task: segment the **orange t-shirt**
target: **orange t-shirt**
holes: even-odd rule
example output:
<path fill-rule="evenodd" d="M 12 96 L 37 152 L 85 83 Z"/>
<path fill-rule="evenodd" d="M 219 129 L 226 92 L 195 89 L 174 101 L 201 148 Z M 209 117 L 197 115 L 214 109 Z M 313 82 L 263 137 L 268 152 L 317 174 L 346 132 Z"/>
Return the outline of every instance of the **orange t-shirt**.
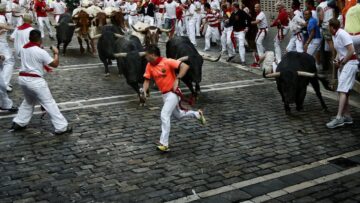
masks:
<path fill-rule="evenodd" d="M 153 78 L 160 91 L 164 94 L 172 90 L 174 83 L 176 79 L 175 69 L 178 69 L 181 63 L 181 61 L 175 60 L 173 59 L 163 58 L 157 65 L 153 66 L 152 64 L 148 63 L 145 71 L 144 78 L 149 79 Z"/>

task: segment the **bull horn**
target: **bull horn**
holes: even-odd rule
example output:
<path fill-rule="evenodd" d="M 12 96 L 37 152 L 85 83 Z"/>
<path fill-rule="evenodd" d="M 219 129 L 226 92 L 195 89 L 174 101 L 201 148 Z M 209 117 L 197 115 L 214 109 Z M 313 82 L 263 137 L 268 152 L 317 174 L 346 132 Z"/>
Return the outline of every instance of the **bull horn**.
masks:
<path fill-rule="evenodd" d="M 139 52 L 139 56 L 141 57 L 145 56 L 146 52 Z"/>
<path fill-rule="evenodd" d="M 137 32 L 145 32 L 147 30 L 145 29 L 136 29 L 132 24 L 131 26 L 133 29 L 134 30 Z"/>
<path fill-rule="evenodd" d="M 124 36 L 120 34 L 116 33 L 114 33 L 115 37 L 118 38 L 124 38 Z"/>
<path fill-rule="evenodd" d="M 298 76 L 309 77 L 315 77 L 315 73 L 304 72 L 302 71 L 298 71 L 297 70 Z"/>
<path fill-rule="evenodd" d="M 127 53 L 117 53 L 113 55 L 115 56 L 113 57 L 119 58 L 128 56 L 127 55 Z"/>
<path fill-rule="evenodd" d="M 265 75 L 265 74 L 263 74 L 265 78 L 276 78 L 280 76 L 280 72 L 276 72 L 274 73 L 270 73 Z M 264 72 L 265 73 L 265 69 Z"/>
<path fill-rule="evenodd" d="M 56 23 L 52 25 L 54 26 L 55 27 L 56 27 L 60 24 Z"/>
<path fill-rule="evenodd" d="M 172 30 L 170 29 L 166 29 L 160 28 L 158 29 L 162 32 L 168 33 Z"/>
<path fill-rule="evenodd" d="M 76 24 L 72 23 L 68 23 L 68 26 L 76 26 Z"/>
<path fill-rule="evenodd" d="M 93 37 L 91 38 L 93 39 L 97 39 L 101 37 L 101 34 L 98 34 Z"/>
<path fill-rule="evenodd" d="M 221 54 L 215 59 L 214 59 L 205 55 L 201 55 L 203 59 L 211 62 L 216 62 L 220 60 L 221 56 Z"/>
<path fill-rule="evenodd" d="M 73 31 L 75 32 L 79 32 L 80 30 L 80 28 L 77 28 Z"/>
<path fill-rule="evenodd" d="M 183 62 L 188 60 L 189 57 L 187 56 L 183 56 L 183 57 L 176 59 Z"/>

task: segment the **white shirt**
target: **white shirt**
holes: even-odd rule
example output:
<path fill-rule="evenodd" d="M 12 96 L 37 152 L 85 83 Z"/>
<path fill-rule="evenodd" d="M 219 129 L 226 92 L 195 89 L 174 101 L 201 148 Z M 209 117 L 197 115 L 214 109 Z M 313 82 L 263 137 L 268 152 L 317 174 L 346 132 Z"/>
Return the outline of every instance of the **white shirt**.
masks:
<path fill-rule="evenodd" d="M 324 14 L 323 22 L 322 23 L 322 27 L 324 28 L 328 28 L 329 21 L 334 17 L 334 13 L 333 8 L 329 7 L 327 3 L 327 1 L 324 1 L 319 4 L 317 8 L 319 9 L 319 8 L 323 10 Z"/>
<path fill-rule="evenodd" d="M 31 31 L 35 28 L 29 27 L 29 28 L 22 30 L 18 30 L 18 28 L 17 27 L 11 35 L 10 38 L 14 40 L 14 44 L 15 52 L 16 56 L 20 57 L 20 51 L 23 46 L 27 43 L 29 42 L 29 37 L 30 31 Z"/>
<path fill-rule="evenodd" d="M 265 13 L 261 11 L 256 17 L 256 20 L 258 20 L 261 22 L 258 24 L 257 25 L 259 29 L 262 28 L 267 28 L 268 26 L 268 25 Z"/>
<path fill-rule="evenodd" d="M 345 57 L 347 53 L 347 49 L 346 46 L 350 44 L 353 44 L 353 41 L 351 37 L 345 30 L 341 29 L 339 29 L 336 34 L 336 35 L 331 38 L 333 38 L 334 46 L 338 54 L 338 59 L 341 60 Z"/>
<path fill-rule="evenodd" d="M 50 6 L 50 7 L 54 9 L 53 13 L 57 15 L 61 15 L 61 14 L 65 13 L 66 8 L 66 4 L 64 2 L 60 1 L 61 2 L 56 2 L 56 0 L 52 2 Z"/>
<path fill-rule="evenodd" d="M 176 19 L 176 8 L 178 5 L 179 4 L 174 1 L 170 2 L 172 3 L 165 2 L 164 6 L 165 10 L 165 13 L 164 18 L 172 19 Z"/>
<path fill-rule="evenodd" d="M 115 6 L 115 2 L 112 0 L 104 0 L 104 8 L 110 7 L 114 7 Z"/>
<path fill-rule="evenodd" d="M 302 12 L 299 10 L 295 10 L 294 12 L 294 16 L 297 16 L 303 19 L 304 19 L 303 12 Z"/>
<path fill-rule="evenodd" d="M 49 53 L 39 47 L 35 46 L 28 48 L 21 48 L 20 52 L 21 58 L 21 67 L 20 72 L 34 73 L 42 77 L 45 75 L 44 65 L 46 65 L 50 64 L 53 60 L 53 59 L 49 54 Z"/>
<path fill-rule="evenodd" d="M 136 15 L 137 13 L 137 5 L 135 2 L 131 4 L 129 4 L 127 10 L 128 8 L 128 12 L 130 12 L 130 15 Z"/>
<path fill-rule="evenodd" d="M 1 34 L 0 37 L 0 43 L 7 43 L 7 39 L 6 38 L 7 32 L 5 32 Z M 0 23 L 3 24 L 7 24 L 7 22 L 5 16 L 1 15 L 0 16 Z"/>
<path fill-rule="evenodd" d="M 193 3 L 189 6 L 188 11 L 188 15 L 190 16 L 188 16 L 191 20 L 193 18 L 195 13 L 196 7 Z"/>
<path fill-rule="evenodd" d="M 210 3 L 211 9 L 216 10 L 220 10 L 220 5 L 218 0 L 212 0 Z"/>
<path fill-rule="evenodd" d="M 304 26 L 305 22 L 306 23 L 304 19 L 300 17 L 302 16 L 300 15 L 294 15 L 294 17 L 290 20 L 289 25 L 290 30 L 294 33 L 292 34 L 296 34 L 301 31 L 301 30 Z"/>

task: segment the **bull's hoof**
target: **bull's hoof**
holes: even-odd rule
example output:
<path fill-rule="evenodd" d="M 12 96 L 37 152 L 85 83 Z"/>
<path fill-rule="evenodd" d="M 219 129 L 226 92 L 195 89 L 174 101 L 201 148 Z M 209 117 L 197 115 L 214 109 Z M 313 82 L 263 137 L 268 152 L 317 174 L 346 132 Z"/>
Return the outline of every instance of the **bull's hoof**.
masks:
<path fill-rule="evenodd" d="M 108 65 L 112 65 L 112 61 L 110 60 L 108 60 Z"/>
<path fill-rule="evenodd" d="M 83 54 L 84 54 L 85 50 L 86 49 L 80 48 L 80 53 Z"/>

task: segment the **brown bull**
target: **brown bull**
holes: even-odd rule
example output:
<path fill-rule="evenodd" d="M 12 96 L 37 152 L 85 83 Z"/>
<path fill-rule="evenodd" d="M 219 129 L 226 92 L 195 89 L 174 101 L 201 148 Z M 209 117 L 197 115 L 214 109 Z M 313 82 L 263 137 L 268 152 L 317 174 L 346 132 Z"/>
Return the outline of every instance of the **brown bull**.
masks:
<path fill-rule="evenodd" d="M 116 26 L 118 26 L 118 27 L 122 29 L 120 30 L 125 30 L 126 28 L 124 17 L 124 14 L 120 11 L 114 11 L 111 13 L 110 20 L 111 18 L 111 23 Z"/>
<path fill-rule="evenodd" d="M 107 24 L 107 17 L 105 13 L 101 12 L 97 13 L 97 14 L 95 18 L 95 26 L 97 27 L 101 27 Z"/>
<path fill-rule="evenodd" d="M 92 18 L 89 15 L 89 14 L 84 11 L 80 11 L 79 13 L 73 16 L 73 21 L 75 22 L 76 26 L 75 32 L 76 31 L 78 36 L 77 36 L 79 44 L 80 44 L 80 52 L 83 53 L 84 53 L 85 50 L 82 44 L 82 38 L 84 39 L 87 45 L 87 51 L 92 53 L 95 54 L 95 48 L 94 41 L 90 38 L 89 33 L 89 29 L 91 25 Z M 91 49 L 90 51 L 90 47 L 91 45 Z"/>
<path fill-rule="evenodd" d="M 133 25 L 132 27 L 136 32 L 140 32 L 140 33 L 144 34 L 144 43 L 146 47 L 150 45 L 157 45 L 159 40 L 159 36 L 162 32 L 166 32 L 167 33 L 171 31 L 171 29 L 165 29 L 159 28 L 155 26 L 150 26 L 143 29 L 136 29 Z"/>

